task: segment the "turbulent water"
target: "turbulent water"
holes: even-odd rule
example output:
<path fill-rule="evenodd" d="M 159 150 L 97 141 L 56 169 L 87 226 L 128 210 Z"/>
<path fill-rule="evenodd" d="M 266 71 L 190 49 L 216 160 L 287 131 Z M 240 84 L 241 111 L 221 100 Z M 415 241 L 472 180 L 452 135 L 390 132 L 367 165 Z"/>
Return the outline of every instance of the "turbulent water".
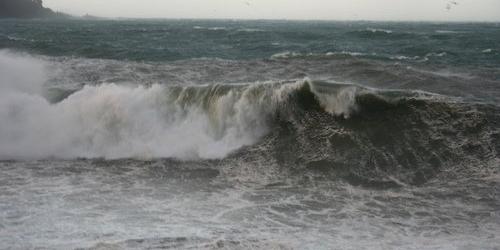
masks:
<path fill-rule="evenodd" d="M 483 24 L 334 22 L 159 20 L 109 20 L 97 21 L 1 20 L 0 28 L 0 249 L 218 249 L 498 249 L 500 225 L 500 24 Z"/>

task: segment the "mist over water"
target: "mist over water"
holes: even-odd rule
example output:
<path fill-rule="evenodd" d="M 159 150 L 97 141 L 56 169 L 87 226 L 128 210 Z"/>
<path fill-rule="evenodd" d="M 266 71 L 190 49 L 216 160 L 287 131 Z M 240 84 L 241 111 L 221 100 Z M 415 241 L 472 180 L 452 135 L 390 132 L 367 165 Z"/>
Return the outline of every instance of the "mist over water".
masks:
<path fill-rule="evenodd" d="M 160 249 L 164 248 L 289 249 L 493 249 L 498 248 L 500 224 L 499 170 L 500 130 L 499 34 L 495 24 L 457 24 L 405 23 L 158 20 L 88 21 L 33 21 L 1 20 L 0 28 L 0 248 L 27 249 Z"/>

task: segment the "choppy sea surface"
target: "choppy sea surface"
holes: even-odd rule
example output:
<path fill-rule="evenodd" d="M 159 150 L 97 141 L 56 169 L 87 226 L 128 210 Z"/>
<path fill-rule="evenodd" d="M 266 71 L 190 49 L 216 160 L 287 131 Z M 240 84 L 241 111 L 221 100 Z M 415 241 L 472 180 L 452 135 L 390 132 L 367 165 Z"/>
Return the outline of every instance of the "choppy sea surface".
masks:
<path fill-rule="evenodd" d="M 0 249 L 500 249 L 500 23 L 420 23 L 199 20 L 0 20 Z"/>

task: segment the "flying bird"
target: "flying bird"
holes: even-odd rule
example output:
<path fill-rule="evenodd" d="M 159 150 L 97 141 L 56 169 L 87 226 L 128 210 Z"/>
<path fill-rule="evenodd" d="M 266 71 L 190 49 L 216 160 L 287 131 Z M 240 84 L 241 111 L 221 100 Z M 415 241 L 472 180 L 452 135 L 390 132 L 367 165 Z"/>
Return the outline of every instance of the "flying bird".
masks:
<path fill-rule="evenodd" d="M 449 11 L 455 6 L 459 5 L 459 3 L 455 1 L 449 1 L 446 6 L 446 9 Z"/>

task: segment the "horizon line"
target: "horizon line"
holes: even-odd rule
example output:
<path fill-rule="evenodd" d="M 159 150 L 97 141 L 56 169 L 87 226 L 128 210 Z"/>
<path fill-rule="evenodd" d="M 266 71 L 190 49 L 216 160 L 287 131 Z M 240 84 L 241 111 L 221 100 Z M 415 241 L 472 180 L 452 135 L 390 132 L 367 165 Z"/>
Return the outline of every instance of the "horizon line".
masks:
<path fill-rule="evenodd" d="M 77 16 L 69 14 L 71 17 L 85 19 L 87 18 L 90 19 L 113 20 L 121 19 L 124 20 L 192 20 L 235 21 L 294 21 L 317 22 L 396 22 L 419 23 L 500 23 L 500 20 L 433 20 L 429 19 L 415 20 L 404 20 L 389 19 L 385 20 L 381 19 L 311 19 L 289 18 L 241 18 L 219 17 L 108 17 L 96 16 L 88 14 Z"/>

